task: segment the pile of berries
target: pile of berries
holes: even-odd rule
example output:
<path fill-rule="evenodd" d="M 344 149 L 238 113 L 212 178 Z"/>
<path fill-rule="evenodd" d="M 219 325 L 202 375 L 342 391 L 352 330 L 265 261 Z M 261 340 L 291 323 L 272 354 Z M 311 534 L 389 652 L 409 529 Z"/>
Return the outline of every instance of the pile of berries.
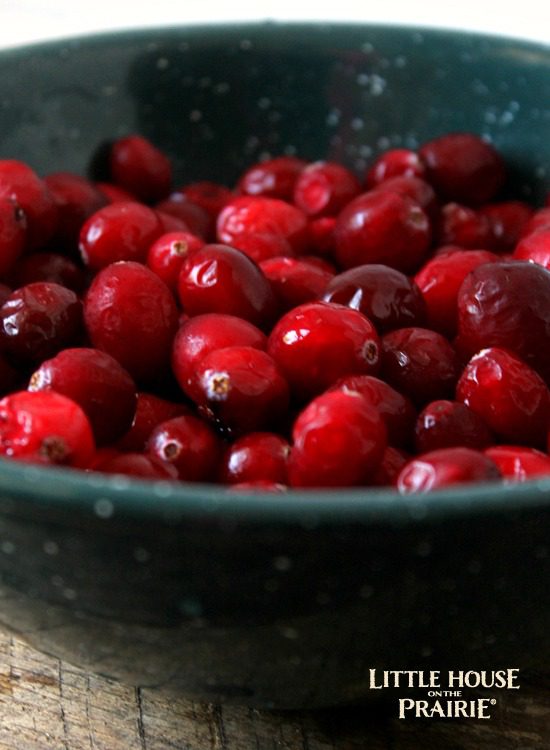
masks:
<path fill-rule="evenodd" d="M 15 160 L 0 160 L 0 454 L 16 460 L 172 481 L 221 483 L 240 489 L 283 490 L 287 487 L 395 486 L 403 493 L 426 491 L 461 482 L 495 480 L 514 482 L 549 474 L 550 399 L 550 209 L 506 198 L 506 167 L 497 150 L 474 134 L 448 134 L 431 140 L 416 151 L 395 148 L 379 156 L 362 179 L 339 163 L 280 156 L 251 166 L 231 188 L 212 182 L 195 182 L 173 189 L 171 162 L 151 142 L 135 134 L 109 144 L 106 181 L 100 182 L 62 171 L 40 179 L 30 166 Z"/>

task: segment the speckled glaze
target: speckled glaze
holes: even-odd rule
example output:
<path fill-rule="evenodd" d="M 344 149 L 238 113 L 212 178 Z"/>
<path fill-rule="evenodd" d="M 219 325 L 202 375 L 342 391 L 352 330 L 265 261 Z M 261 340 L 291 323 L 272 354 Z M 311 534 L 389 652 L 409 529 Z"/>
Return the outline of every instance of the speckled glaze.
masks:
<path fill-rule="evenodd" d="M 259 706 L 308 707 L 355 701 L 369 697 L 368 668 L 550 668 L 550 480 L 517 487 L 470 487 L 416 498 L 369 490 L 241 495 L 214 487 L 159 484 L 0 463 L 0 622 L 43 650 L 105 675 L 213 701 L 232 700 Z M 360 172 L 377 153 L 391 146 L 412 146 L 451 130 L 470 130 L 489 137 L 513 166 L 517 195 L 540 197 L 547 188 L 550 159 L 550 49 L 532 44 L 468 34 L 414 29 L 319 24 L 263 25 L 182 28 L 84 38 L 0 53 L 0 158 L 23 158 L 41 173 L 66 169 L 85 172 L 91 152 L 113 136 L 140 131 L 173 157 L 179 180 L 210 179 L 232 182 L 243 168 L 264 154 L 296 153 L 308 159 L 331 157 Z"/>

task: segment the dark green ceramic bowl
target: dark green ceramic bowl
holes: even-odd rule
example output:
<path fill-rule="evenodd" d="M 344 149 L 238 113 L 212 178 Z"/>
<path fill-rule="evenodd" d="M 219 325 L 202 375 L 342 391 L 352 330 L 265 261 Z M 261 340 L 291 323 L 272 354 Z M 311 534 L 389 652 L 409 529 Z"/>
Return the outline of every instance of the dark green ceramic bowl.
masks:
<path fill-rule="evenodd" d="M 179 487 L 3 463 L 0 468 L 0 621 L 39 648 L 96 672 L 213 701 L 234 700 L 264 706 L 306 707 L 354 701 L 368 696 L 368 669 L 550 667 L 550 480 L 517 487 L 475 486 L 414 498 L 367 490 L 240 496 L 212 486 Z M 541 196 L 550 172 L 550 49 L 534 44 L 470 34 L 375 26 L 272 24 L 184 28 L 82 38 L 0 53 L 0 157 L 24 158 L 40 172 L 64 169 L 85 171 L 91 152 L 107 138 L 140 131 L 171 154 L 181 180 L 211 179 L 231 181 L 263 153 L 297 153 L 309 159 L 331 157 L 360 170 L 379 151 L 393 145 L 415 145 L 446 131 L 470 130 L 490 137 L 512 166 L 516 195 Z"/>

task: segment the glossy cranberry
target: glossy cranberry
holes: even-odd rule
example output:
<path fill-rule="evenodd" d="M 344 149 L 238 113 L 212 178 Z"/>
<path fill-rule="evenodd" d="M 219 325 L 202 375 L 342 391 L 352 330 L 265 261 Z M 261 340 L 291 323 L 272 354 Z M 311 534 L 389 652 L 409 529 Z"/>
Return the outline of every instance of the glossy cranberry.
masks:
<path fill-rule="evenodd" d="M 514 258 L 519 260 L 530 261 L 550 270 L 550 225 L 546 228 L 542 227 L 520 240 L 515 249 L 513 255 Z"/>
<path fill-rule="evenodd" d="M 373 188 L 373 192 L 379 193 L 384 192 L 395 192 L 403 196 L 411 199 L 422 208 L 430 219 L 436 219 L 439 212 L 439 202 L 436 194 L 432 186 L 425 180 L 419 177 L 409 176 L 397 176 L 385 180 Z"/>
<path fill-rule="evenodd" d="M 380 465 L 371 478 L 371 484 L 374 486 L 394 486 L 402 469 L 409 460 L 409 456 L 405 452 L 390 445 L 386 447 Z"/>
<path fill-rule="evenodd" d="M 54 391 L 70 398 L 81 407 L 89 419 L 97 444 L 103 444 L 113 442 L 124 434 L 130 427 L 134 418 L 137 402 L 136 388 L 132 378 L 113 357 L 104 352 L 89 348 L 64 349 L 52 359 L 44 361 L 31 377 L 28 387 L 29 391 Z"/>
<path fill-rule="evenodd" d="M 120 262 L 109 266 L 98 273 L 87 292 L 84 307 L 84 317 L 89 336 L 94 346 L 110 354 L 138 381 L 152 380 L 168 367 L 173 337 L 177 327 L 178 313 L 173 297 L 167 286 L 152 271 L 138 263 Z"/>
<path fill-rule="evenodd" d="M 176 469 L 171 464 L 157 459 L 153 456 L 137 452 L 129 452 L 104 457 L 91 467 L 95 471 L 103 473 L 128 476 L 154 480 L 170 480 L 174 481 L 178 478 Z"/>
<path fill-rule="evenodd" d="M 55 354 L 62 349 L 78 342 L 82 332 L 82 304 L 74 292 L 60 285 L 49 282 L 34 282 L 14 291 L 0 308 L 0 328 L 2 343 L 5 351 L 22 362 L 39 362 Z"/>
<path fill-rule="evenodd" d="M 488 219 L 493 238 L 492 248 L 498 252 L 509 252 L 513 250 L 534 212 L 532 207 L 521 201 L 506 201 L 498 203 L 487 204 L 479 208 L 479 213 Z"/>
<path fill-rule="evenodd" d="M 506 482 L 525 482 L 532 478 L 550 475 L 550 457 L 541 451 L 523 446 L 499 445 L 485 449 L 485 455 L 495 462 Z"/>
<path fill-rule="evenodd" d="M 206 181 L 201 181 L 188 184 L 183 187 L 178 191 L 185 196 L 188 200 L 204 209 L 210 216 L 215 221 L 220 212 L 235 196 L 233 192 L 228 188 L 218 183 Z"/>
<path fill-rule="evenodd" d="M 408 396 L 416 405 L 421 406 L 433 400 L 449 397 L 453 393 L 459 374 L 458 358 L 453 348 L 443 336 L 434 331 L 422 328 L 410 327 L 389 332 L 382 339 L 382 376 L 391 385 L 400 392 Z"/>
<path fill-rule="evenodd" d="M 294 186 L 293 197 L 294 204 L 309 216 L 334 216 L 362 191 L 359 181 L 352 172 L 338 163 L 326 161 L 317 161 L 304 168 L 299 175 Z"/>
<path fill-rule="evenodd" d="M 88 419 L 78 404 L 63 395 L 53 392 L 33 393 L 25 391 L 11 393 L 0 401 L 0 454 L 12 458 L 33 463 L 56 464 L 78 467 L 85 467 L 90 461 L 95 449 L 92 432 Z"/>
<path fill-rule="evenodd" d="M 318 394 L 335 383 L 341 377 L 354 374 L 375 374 L 379 368 L 380 342 L 374 326 L 362 313 L 337 304 L 321 302 L 315 302 L 302 305 L 286 313 L 273 328 L 268 340 L 268 352 L 274 359 L 288 381 L 293 395 L 301 400 Z"/>
<path fill-rule="evenodd" d="M 494 241 L 492 229 L 488 218 L 476 210 L 454 202 L 444 204 L 441 210 L 435 232 L 437 245 L 453 244 L 465 248 L 492 248 Z"/>
<path fill-rule="evenodd" d="M 189 200 L 183 193 L 177 191 L 171 194 L 169 198 L 156 204 L 156 210 L 174 217 L 184 222 L 187 231 L 199 236 L 207 242 L 215 238 L 215 222 L 210 215 L 205 209 Z"/>
<path fill-rule="evenodd" d="M 356 392 L 339 390 L 325 393 L 316 398 L 299 414 L 293 429 L 293 446 L 290 453 L 288 469 L 290 485 L 294 487 L 340 487 L 368 484 L 371 477 L 380 465 L 387 443 L 386 429 L 377 409 Z"/>
<path fill-rule="evenodd" d="M 426 453 L 441 448 L 456 447 L 460 446 L 480 450 L 491 444 L 492 436 L 484 421 L 464 403 L 446 400 L 438 400 L 430 403 L 422 410 L 418 417 L 415 428 L 415 447 L 417 453 Z"/>
<path fill-rule="evenodd" d="M 245 482 L 268 481 L 279 484 L 287 484 L 287 468 L 290 446 L 286 440 L 278 434 L 265 432 L 256 432 L 244 436 L 232 443 L 226 450 L 221 464 L 220 479 L 223 483 L 232 484 Z"/>
<path fill-rule="evenodd" d="M 185 259 L 204 246 L 204 241 L 199 237 L 188 232 L 178 231 L 161 235 L 150 247 L 147 256 L 147 266 L 161 278 L 172 291 L 176 292 L 179 275 L 182 266 Z"/>
<path fill-rule="evenodd" d="M 402 494 L 408 494 L 418 492 L 423 493 L 465 482 L 483 482 L 501 479 L 501 475 L 496 463 L 479 451 L 464 447 L 452 447 L 433 451 L 417 457 L 408 462 L 401 471 L 397 480 L 398 491 Z"/>
<path fill-rule="evenodd" d="M 104 194 L 90 181 L 78 175 L 67 172 L 57 172 L 44 177 L 44 182 L 49 189 L 57 207 L 58 219 L 57 226 L 53 241 L 54 244 L 68 250 L 76 250 L 78 246 L 79 232 L 84 222 L 94 213 L 108 203 Z"/>
<path fill-rule="evenodd" d="M 390 178 L 401 176 L 424 178 L 426 169 L 422 161 L 416 152 L 408 149 L 400 148 L 396 148 L 387 151 L 377 158 L 367 172 L 365 180 L 367 188 L 372 188 Z"/>
<path fill-rule="evenodd" d="M 4 276 L 11 271 L 25 248 L 27 231 L 27 221 L 24 212 L 12 198 L 0 197 L 0 276 Z"/>
<path fill-rule="evenodd" d="M 82 292 L 86 283 L 85 272 L 69 258 L 61 254 L 50 252 L 37 252 L 30 255 L 26 255 L 19 260 L 11 277 L 12 283 L 16 288 L 39 281 L 52 282 L 68 288 L 77 293 Z"/>
<path fill-rule="evenodd" d="M 431 238 L 430 222 L 424 211 L 412 200 L 394 192 L 383 192 L 373 191 L 358 196 L 339 214 L 335 228 L 336 258 L 342 267 L 347 268 L 368 263 L 378 263 L 387 265 L 407 273 L 416 270 L 429 246 Z"/>
<path fill-rule="evenodd" d="M 179 298 L 185 312 L 191 316 L 206 313 L 221 313 L 235 315 L 260 326 L 268 324 L 273 319 L 276 304 L 273 292 L 269 283 L 260 269 L 250 258 L 234 248 L 218 244 L 205 246 L 186 259 L 181 270 L 178 283 Z"/>
<path fill-rule="evenodd" d="M 15 202 L 24 212 L 27 222 L 26 248 L 32 250 L 46 245 L 53 235 L 57 226 L 58 218 L 57 209 L 53 195 L 45 183 L 36 174 L 31 168 L 22 162 L 14 160 L 0 160 L 0 200 L 7 199 Z"/>
<path fill-rule="evenodd" d="M 300 173 L 306 167 L 307 162 L 292 156 L 283 156 L 270 159 L 254 165 L 245 172 L 238 183 L 239 192 L 247 195 L 274 198 L 290 201 L 292 199 L 295 183 Z"/>
<path fill-rule="evenodd" d="M 528 221 L 523 227 L 520 237 L 518 239 L 525 237 L 541 228 L 550 228 L 550 206 L 547 207 L 540 209 L 533 213 L 533 214 Z"/>
<path fill-rule="evenodd" d="M 211 352 L 224 348 L 236 346 L 253 347 L 264 351 L 267 344 L 266 336 L 255 326 L 247 321 L 235 316 L 215 313 L 196 316 L 185 321 L 179 329 L 174 339 L 172 353 L 172 368 L 175 376 L 183 391 L 191 397 L 198 397 L 196 389 L 197 383 L 197 370 L 202 360 Z"/>
<path fill-rule="evenodd" d="M 426 166 L 428 179 L 444 199 L 462 202 L 468 205 L 478 205 L 492 200 L 502 187 L 506 176 L 503 160 L 495 148 L 475 134 L 467 133 L 455 133 L 441 136 L 430 141 L 423 145 L 419 153 Z"/>
<path fill-rule="evenodd" d="M 416 411 L 409 399 L 397 391 L 385 382 L 375 377 L 366 375 L 356 375 L 342 378 L 333 385 L 330 390 L 340 390 L 357 392 L 370 404 L 377 409 L 386 426 L 390 444 L 402 447 L 407 447 L 411 444 L 416 417 Z"/>
<path fill-rule="evenodd" d="M 94 271 L 100 270 L 110 264 L 119 261 L 132 261 L 145 262 L 149 248 L 163 232 L 161 224 L 154 210 L 136 202 L 129 203 L 115 203 L 104 207 L 91 216 L 83 225 L 80 233 L 79 248 L 84 263 Z"/>
<path fill-rule="evenodd" d="M 139 392 L 137 396 L 137 402 L 133 420 L 129 429 L 117 443 L 118 448 L 123 451 L 138 452 L 144 451 L 149 437 L 154 429 L 161 423 L 179 416 L 191 413 L 189 408 L 183 404 L 172 402 L 149 393 Z"/>
<path fill-rule="evenodd" d="M 248 432 L 272 428 L 285 418 L 289 403 L 289 391 L 288 386 L 275 361 L 266 353 L 250 346 L 234 346 L 209 352 L 199 363 L 196 374 L 196 387 L 193 391 L 193 397 L 203 414 L 215 423 L 225 432 L 230 435 L 236 435 Z"/>
<path fill-rule="evenodd" d="M 458 332 L 460 349 L 469 357 L 486 347 L 501 347 L 510 350 L 539 372 L 545 378 L 550 379 L 550 348 L 540 344 L 547 340 L 550 329 L 550 272 L 536 264 L 518 261 L 500 262 L 480 266 L 471 272 L 464 281 L 458 294 Z"/>
<path fill-rule="evenodd" d="M 335 250 L 335 235 L 336 217 L 322 217 L 314 219 L 309 222 L 308 228 L 309 240 L 311 251 L 315 253 L 317 257 L 332 257 Z"/>
<path fill-rule="evenodd" d="M 149 438 L 147 446 L 149 454 L 175 467 L 179 480 L 199 482 L 216 482 L 219 462 L 221 457 L 221 443 L 214 431 L 204 422 L 199 418 L 189 415 L 184 415 L 161 423 L 154 429 Z"/>
<path fill-rule="evenodd" d="M 96 186 L 107 200 L 108 203 L 127 202 L 134 202 L 138 200 L 137 196 L 117 185 L 105 182 L 95 182 Z"/>
<path fill-rule="evenodd" d="M 379 332 L 384 332 L 403 327 L 423 324 L 426 316 L 425 302 L 416 284 L 401 272 L 388 266 L 377 264 L 370 264 L 355 267 L 336 276 L 330 282 L 323 297 L 324 301 L 342 304 L 362 312 L 373 322 Z"/>
<path fill-rule="evenodd" d="M 170 162 L 166 156 L 148 140 L 138 135 L 131 135 L 114 141 L 111 149 L 109 162 L 111 177 L 114 182 L 135 195 L 142 201 L 151 202 L 163 199 L 169 193 L 172 177 L 172 171 Z"/>
<path fill-rule="evenodd" d="M 334 274 L 303 258 L 276 257 L 261 262 L 259 266 L 269 281 L 277 299 L 279 311 L 285 312 L 301 304 L 317 299 L 323 295 Z"/>
<path fill-rule="evenodd" d="M 484 264 L 498 261 L 499 257 L 491 252 L 483 250 L 458 250 L 452 252 L 440 253 L 426 263 L 415 276 L 415 280 L 424 298 L 427 310 L 427 319 L 429 327 L 449 337 L 453 337 L 456 333 L 457 328 L 458 310 L 457 305 L 459 291 L 464 280 L 471 271 Z"/>

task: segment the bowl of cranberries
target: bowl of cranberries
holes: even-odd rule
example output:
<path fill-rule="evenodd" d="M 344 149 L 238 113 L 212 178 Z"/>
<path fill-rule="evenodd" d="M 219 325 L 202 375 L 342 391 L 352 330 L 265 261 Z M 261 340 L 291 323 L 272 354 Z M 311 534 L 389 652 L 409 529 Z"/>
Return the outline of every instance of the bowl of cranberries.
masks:
<path fill-rule="evenodd" d="M 361 700 L 369 696 L 369 668 L 542 666 L 550 664 L 550 453 L 550 148 L 549 130 L 550 51 L 539 44 L 458 32 L 343 24 L 251 24 L 152 30 L 74 39 L 0 52 L 0 590 L 3 624 L 47 652 L 111 677 L 203 699 L 272 707 L 312 707 Z"/>

